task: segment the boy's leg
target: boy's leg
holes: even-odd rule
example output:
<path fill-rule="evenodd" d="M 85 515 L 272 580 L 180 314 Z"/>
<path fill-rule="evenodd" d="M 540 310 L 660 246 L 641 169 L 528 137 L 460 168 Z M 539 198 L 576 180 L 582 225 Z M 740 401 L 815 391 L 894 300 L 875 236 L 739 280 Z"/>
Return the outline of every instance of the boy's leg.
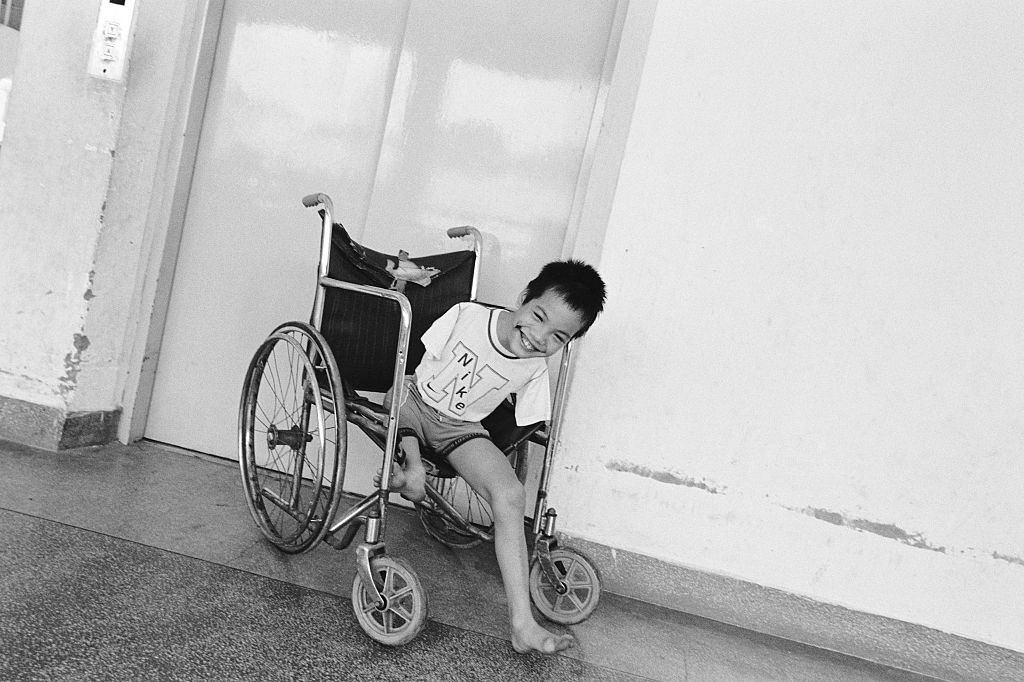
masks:
<path fill-rule="evenodd" d="M 412 436 L 406 436 L 401 439 L 400 445 L 405 455 L 405 462 L 401 467 L 393 466 L 389 488 L 400 493 L 402 497 L 413 502 L 422 501 L 425 497 L 425 483 L 426 471 L 422 461 L 418 438 Z M 375 482 L 379 484 L 379 472 Z"/>
<path fill-rule="evenodd" d="M 535 651 L 553 653 L 568 648 L 575 643 L 570 635 L 558 636 L 546 630 L 533 619 L 529 597 L 528 557 L 524 529 L 525 498 L 523 488 L 506 458 L 495 445 L 485 438 L 476 438 L 456 448 L 447 459 L 458 472 L 490 505 L 495 525 L 495 551 L 509 605 L 513 648 L 520 653 Z"/>

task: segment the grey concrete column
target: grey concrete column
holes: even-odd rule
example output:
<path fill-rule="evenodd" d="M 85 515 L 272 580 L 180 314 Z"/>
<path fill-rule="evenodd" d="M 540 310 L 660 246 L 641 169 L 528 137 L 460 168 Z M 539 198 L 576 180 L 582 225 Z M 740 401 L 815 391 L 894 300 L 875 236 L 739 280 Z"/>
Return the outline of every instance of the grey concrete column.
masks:
<path fill-rule="evenodd" d="M 45 3 L 29 3 L 24 15 L 0 161 L 0 298 L 0 438 L 55 450 L 108 441 L 115 437 L 131 367 L 135 328 L 144 308 L 140 303 L 150 249 L 164 247 L 151 233 L 165 229 L 149 220 L 153 205 L 163 197 L 157 181 L 169 163 L 167 121 L 175 116 L 183 77 L 181 47 L 189 42 L 199 0 L 180 3 L 139 3 L 126 76 L 122 82 L 99 79 L 86 72 L 101 1 L 57 0 Z"/>

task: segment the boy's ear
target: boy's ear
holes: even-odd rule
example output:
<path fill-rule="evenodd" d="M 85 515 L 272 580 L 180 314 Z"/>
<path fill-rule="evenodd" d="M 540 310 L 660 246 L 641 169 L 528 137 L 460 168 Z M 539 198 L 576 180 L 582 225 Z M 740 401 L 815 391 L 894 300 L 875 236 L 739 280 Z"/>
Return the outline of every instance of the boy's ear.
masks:
<path fill-rule="evenodd" d="M 520 294 L 517 300 L 517 306 L 521 307 L 524 303 L 526 299 L 528 292 L 525 288 Z"/>

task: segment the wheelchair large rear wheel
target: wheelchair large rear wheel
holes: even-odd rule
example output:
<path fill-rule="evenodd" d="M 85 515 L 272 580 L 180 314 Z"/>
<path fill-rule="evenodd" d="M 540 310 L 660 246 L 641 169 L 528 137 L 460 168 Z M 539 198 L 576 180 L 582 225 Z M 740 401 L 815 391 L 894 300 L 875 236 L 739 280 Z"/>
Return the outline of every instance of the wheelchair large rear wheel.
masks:
<path fill-rule="evenodd" d="M 311 549 L 323 538 L 340 500 L 346 453 L 346 415 L 339 371 L 334 357 L 320 333 L 309 324 L 291 321 L 276 328 L 257 350 L 247 371 L 241 399 L 239 423 L 239 454 L 241 474 L 249 509 L 258 527 L 271 542 L 284 552 L 297 553 Z"/>
<path fill-rule="evenodd" d="M 427 483 L 435 489 L 442 498 L 456 510 L 461 518 L 452 517 L 441 508 L 428 496 L 424 503 L 418 506 L 418 513 L 421 524 L 429 536 L 453 549 L 468 549 L 479 545 L 483 539 L 469 531 L 473 528 L 486 534 L 493 536 L 493 519 L 490 508 L 486 501 L 470 487 L 466 481 L 458 476 L 444 477 L 428 474 Z"/>
<path fill-rule="evenodd" d="M 416 637 L 426 624 L 428 613 L 426 592 L 415 572 L 405 560 L 387 555 L 381 555 L 371 559 L 371 572 L 377 587 L 384 599 L 384 604 L 376 604 L 376 596 L 369 592 L 358 574 L 354 577 L 352 593 L 352 605 L 360 626 L 372 639 L 389 646 L 399 646 L 407 643 Z"/>
<path fill-rule="evenodd" d="M 448 547 L 455 549 L 468 549 L 479 545 L 484 539 L 469 530 L 471 528 L 492 537 L 494 528 L 493 517 L 488 503 L 462 479 L 447 463 L 432 472 L 428 467 L 427 483 L 456 510 L 461 518 L 453 518 L 428 496 L 423 504 L 418 505 L 419 519 L 427 534 Z M 527 442 L 509 452 L 509 462 L 521 484 L 526 482 L 529 449 Z"/>
<path fill-rule="evenodd" d="M 580 623 L 591 615 L 597 606 L 601 592 L 600 577 L 592 561 L 580 552 L 565 548 L 555 548 L 550 553 L 550 558 L 559 579 L 557 584 L 552 583 L 542 568 L 539 559 L 534 559 L 529 578 L 530 593 L 533 603 L 546 618 L 554 622 L 567 625 Z"/>

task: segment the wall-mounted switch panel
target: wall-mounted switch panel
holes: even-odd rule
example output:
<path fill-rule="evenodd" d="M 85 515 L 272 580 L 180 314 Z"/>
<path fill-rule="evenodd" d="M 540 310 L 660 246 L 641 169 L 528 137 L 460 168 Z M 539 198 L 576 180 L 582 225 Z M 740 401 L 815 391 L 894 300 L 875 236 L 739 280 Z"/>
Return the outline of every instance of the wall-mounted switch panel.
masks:
<path fill-rule="evenodd" d="M 99 15 L 93 39 L 88 66 L 88 72 L 91 76 L 116 81 L 123 81 L 129 52 L 136 0 L 101 0 Z"/>

